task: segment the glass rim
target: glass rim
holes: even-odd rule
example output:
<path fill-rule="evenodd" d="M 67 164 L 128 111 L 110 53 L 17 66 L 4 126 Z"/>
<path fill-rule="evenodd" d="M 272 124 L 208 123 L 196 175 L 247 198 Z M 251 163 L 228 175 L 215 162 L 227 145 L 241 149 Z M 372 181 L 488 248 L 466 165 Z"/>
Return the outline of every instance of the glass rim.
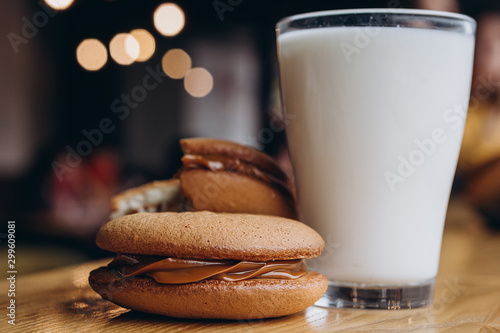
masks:
<path fill-rule="evenodd" d="M 471 24 L 474 32 L 476 25 L 476 21 L 471 17 L 464 14 L 451 12 L 433 10 L 398 8 L 363 8 L 361 9 L 351 9 L 329 10 L 312 12 L 293 15 L 283 18 L 276 23 L 276 31 L 281 34 L 281 27 L 289 24 L 295 21 L 314 18 L 323 18 L 346 15 L 369 14 L 385 14 L 397 16 L 407 16 L 405 15 L 426 17 L 431 19 L 433 18 L 448 19 L 458 21 L 465 23 Z"/>

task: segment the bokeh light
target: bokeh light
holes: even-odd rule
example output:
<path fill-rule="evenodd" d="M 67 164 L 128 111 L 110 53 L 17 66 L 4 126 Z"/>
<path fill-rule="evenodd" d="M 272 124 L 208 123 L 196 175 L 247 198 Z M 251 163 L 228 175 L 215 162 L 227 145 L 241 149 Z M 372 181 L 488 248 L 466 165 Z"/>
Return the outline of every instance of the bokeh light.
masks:
<path fill-rule="evenodd" d="M 97 39 L 84 39 L 78 46 L 76 52 L 77 60 L 80 65 L 85 69 L 91 71 L 96 71 L 102 68 L 106 63 L 108 59 L 107 51 L 105 45 Z"/>
<path fill-rule="evenodd" d="M 175 79 L 182 79 L 191 68 L 192 62 L 190 56 L 186 52 L 181 49 L 170 49 L 162 58 L 162 69 L 170 78 Z"/>
<path fill-rule="evenodd" d="M 191 69 L 187 72 L 184 78 L 184 86 L 186 90 L 191 96 L 200 98 L 205 96 L 210 93 L 213 87 L 213 77 L 206 69 L 199 67 Z"/>
<path fill-rule="evenodd" d="M 183 28 L 185 23 L 185 16 L 183 10 L 177 5 L 173 3 L 166 3 L 161 5 L 155 10 L 154 15 L 154 24 L 156 28 L 162 35 L 169 36 L 174 36 L 178 34 Z"/>
<path fill-rule="evenodd" d="M 124 33 L 120 33 L 115 35 L 111 41 L 109 46 L 110 52 L 111 57 L 119 64 L 124 65 L 128 65 L 132 64 L 136 60 L 137 60 L 140 54 L 140 47 L 139 42 L 130 34 Z"/>
<path fill-rule="evenodd" d="M 44 0 L 45 3 L 53 9 L 58 10 L 63 10 L 68 8 L 74 1 L 75 0 Z"/>
<path fill-rule="evenodd" d="M 147 30 L 141 29 L 131 30 L 130 34 L 136 39 L 139 44 L 140 51 L 136 61 L 141 62 L 147 61 L 154 54 L 155 50 L 155 40 L 153 36 Z"/>

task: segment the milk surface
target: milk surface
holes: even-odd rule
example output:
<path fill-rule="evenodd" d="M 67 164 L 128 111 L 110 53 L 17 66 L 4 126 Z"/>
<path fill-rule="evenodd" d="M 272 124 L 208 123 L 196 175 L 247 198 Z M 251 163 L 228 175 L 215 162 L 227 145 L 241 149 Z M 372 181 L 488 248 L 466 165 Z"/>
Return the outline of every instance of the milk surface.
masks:
<path fill-rule="evenodd" d="M 314 263 L 319 265 L 318 270 L 334 281 L 375 285 L 417 284 L 435 277 L 437 273 L 444 220 L 463 132 L 471 78 L 474 40 L 472 36 L 442 30 L 390 27 L 377 28 L 353 27 L 332 27 L 287 32 L 278 36 L 282 96 L 287 120 L 287 136 L 296 179 L 302 220 L 318 231 L 326 241 L 324 255 Z"/>

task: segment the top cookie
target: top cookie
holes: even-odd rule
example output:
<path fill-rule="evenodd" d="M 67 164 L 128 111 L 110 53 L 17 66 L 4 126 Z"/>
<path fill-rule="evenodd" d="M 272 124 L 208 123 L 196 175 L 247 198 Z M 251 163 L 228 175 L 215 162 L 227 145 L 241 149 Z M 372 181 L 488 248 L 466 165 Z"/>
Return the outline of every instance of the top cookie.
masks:
<path fill-rule="evenodd" d="M 97 245 L 102 249 L 117 253 L 167 256 L 178 258 L 207 259 L 226 259 L 255 261 L 288 260 L 318 257 L 324 246 L 324 241 L 316 231 L 301 222 L 279 217 L 262 215 L 217 213 L 204 211 L 175 213 L 171 212 L 157 213 L 139 213 L 120 217 L 107 223 L 99 230 L 96 240 Z"/>

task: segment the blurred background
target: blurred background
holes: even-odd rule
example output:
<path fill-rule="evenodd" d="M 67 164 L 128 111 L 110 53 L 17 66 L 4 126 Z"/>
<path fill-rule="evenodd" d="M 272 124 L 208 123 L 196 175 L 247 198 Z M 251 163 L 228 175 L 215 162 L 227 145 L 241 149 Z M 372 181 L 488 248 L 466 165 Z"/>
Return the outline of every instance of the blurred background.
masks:
<path fill-rule="evenodd" d="M 288 171 L 286 144 L 281 121 L 274 24 L 283 17 L 303 12 L 348 8 L 422 8 L 466 13 L 478 21 L 477 47 L 470 109 L 454 192 L 478 212 L 492 229 L 500 223 L 500 5 L 499 1 L 413 0 L 388 0 L 382 1 L 342 0 L 274 1 L 252 0 L 163 1 L 105 0 L 0 1 L 0 113 L 0 220 L 3 226 L 0 240 L 4 245 L 8 220 L 16 220 L 17 258 L 20 272 L 34 271 L 108 255 L 95 248 L 94 239 L 96 231 L 109 217 L 109 198 L 120 191 L 152 180 L 170 178 L 180 165 L 179 138 L 194 136 L 221 137 L 257 147 L 276 157 Z"/>

